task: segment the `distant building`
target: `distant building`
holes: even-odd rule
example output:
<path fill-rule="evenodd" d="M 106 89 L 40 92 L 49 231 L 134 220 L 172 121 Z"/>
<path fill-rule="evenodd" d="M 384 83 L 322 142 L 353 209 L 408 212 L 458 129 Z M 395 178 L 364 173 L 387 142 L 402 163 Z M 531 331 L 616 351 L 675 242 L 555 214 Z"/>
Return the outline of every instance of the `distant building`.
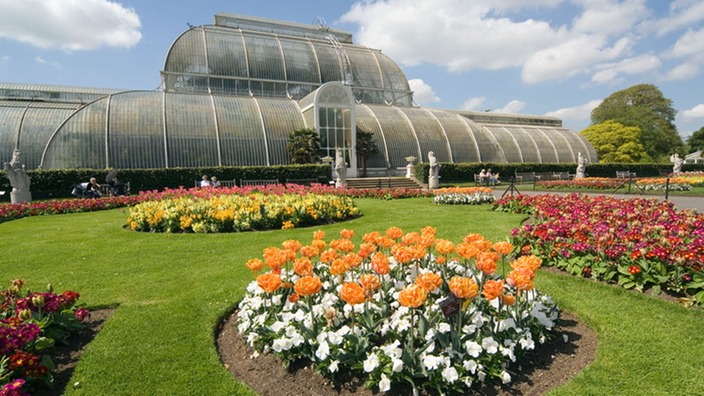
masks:
<path fill-rule="evenodd" d="M 685 156 L 685 162 L 686 164 L 690 164 L 694 163 L 695 164 L 700 163 L 704 163 L 704 158 L 702 154 L 704 152 L 700 150 Z"/>
<path fill-rule="evenodd" d="M 13 149 L 18 147 L 28 168 L 146 168 L 288 164 L 291 160 L 285 148 L 289 133 L 303 127 L 316 129 L 322 137 L 323 155 L 333 156 L 337 146 L 345 150 L 350 165 L 349 176 L 356 176 L 355 134 L 358 129 L 373 133 L 380 152 L 368 160 L 371 174 L 400 170 L 406 166 L 405 157 L 414 156 L 424 162 L 431 150 L 440 162 L 500 162 L 575 163 L 580 152 L 592 163 L 599 161 L 596 152 L 584 136 L 563 127 L 560 119 L 552 117 L 421 108 L 413 105 L 413 93 L 401 68 L 381 51 L 352 43 L 352 34 L 320 25 L 310 25 L 218 12 L 212 25 L 193 27 L 178 36 L 167 52 L 160 91 L 133 91 L 24 84 L 0 83 L 0 161 L 9 160 Z"/>

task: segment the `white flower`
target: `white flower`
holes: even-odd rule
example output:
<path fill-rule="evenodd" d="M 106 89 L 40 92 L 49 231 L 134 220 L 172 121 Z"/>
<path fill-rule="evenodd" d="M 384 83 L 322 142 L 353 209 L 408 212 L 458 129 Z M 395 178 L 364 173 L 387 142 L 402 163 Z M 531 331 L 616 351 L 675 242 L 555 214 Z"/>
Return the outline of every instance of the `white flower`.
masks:
<path fill-rule="evenodd" d="M 426 334 L 425 339 L 427 341 L 429 341 L 435 337 L 435 330 L 433 329 L 429 329 Z"/>
<path fill-rule="evenodd" d="M 472 379 L 470 377 L 466 377 L 464 380 L 465 386 L 470 389 L 473 383 Z"/>
<path fill-rule="evenodd" d="M 465 344 L 466 349 L 468 354 L 475 358 L 479 356 L 483 350 L 482 346 L 475 342 L 471 341 L 467 341 Z"/>
<path fill-rule="evenodd" d="M 444 322 L 439 324 L 438 329 L 441 333 L 447 333 L 451 331 L 451 327 L 450 324 Z"/>
<path fill-rule="evenodd" d="M 328 356 L 330 351 L 328 343 L 324 340 L 319 346 L 315 353 L 315 354 L 318 359 L 322 361 L 326 359 L 327 359 Z"/>
<path fill-rule="evenodd" d="M 240 333 L 244 333 L 251 325 L 251 322 L 247 321 L 244 321 L 237 325 L 238 330 Z"/>
<path fill-rule="evenodd" d="M 317 335 L 316 339 L 319 345 L 326 341 L 328 334 L 327 332 L 322 332 Z"/>
<path fill-rule="evenodd" d="M 336 345 L 340 345 L 343 341 L 343 337 L 338 334 L 339 333 L 334 332 L 330 332 L 329 334 L 328 332 L 328 338 L 331 344 Z"/>
<path fill-rule="evenodd" d="M 509 318 L 501 321 L 499 327 L 499 331 L 504 331 L 516 327 L 515 321 L 511 318 Z"/>
<path fill-rule="evenodd" d="M 293 345 L 298 346 L 302 344 L 305 340 L 300 333 L 295 333 L 291 338 Z"/>
<path fill-rule="evenodd" d="M 334 373 L 338 371 L 338 366 L 339 362 L 340 361 L 336 360 L 332 362 L 329 367 L 329 371 L 332 373 Z"/>
<path fill-rule="evenodd" d="M 511 377 L 506 371 L 502 371 L 502 372 L 500 375 L 502 379 L 503 384 L 506 384 L 510 382 L 511 381 Z"/>
<path fill-rule="evenodd" d="M 567 334 L 563 334 L 563 340 L 566 344 L 567 343 L 569 342 L 569 338 Z"/>
<path fill-rule="evenodd" d="M 427 348 L 425 352 L 427 353 L 431 353 L 434 352 L 435 348 L 435 342 L 432 342 Z"/>
<path fill-rule="evenodd" d="M 391 387 L 391 383 L 387 376 L 384 374 L 381 375 L 381 380 L 379 383 L 379 391 L 381 392 L 385 392 L 389 391 Z"/>
<path fill-rule="evenodd" d="M 477 329 L 478 328 L 474 325 L 465 325 L 462 329 L 463 333 L 468 334 L 473 334 Z"/>
<path fill-rule="evenodd" d="M 403 349 L 399 348 L 400 344 L 399 340 L 395 340 L 394 343 L 383 346 L 380 349 L 389 357 L 393 359 L 399 359 L 402 355 L 402 350 Z"/>
<path fill-rule="evenodd" d="M 344 336 L 350 333 L 350 327 L 346 325 L 343 325 L 337 332 L 337 334 L 341 336 Z"/>
<path fill-rule="evenodd" d="M 402 360 L 398 359 L 392 359 L 392 370 L 395 372 L 401 372 L 403 368 L 404 364 Z"/>
<path fill-rule="evenodd" d="M 526 350 L 531 350 L 535 348 L 535 344 L 533 340 L 530 338 L 522 338 L 519 342 L 522 348 Z"/>
<path fill-rule="evenodd" d="M 402 332 L 411 328 L 411 325 L 409 321 L 405 319 L 402 320 L 397 323 L 397 324 L 396 328 L 398 332 Z"/>
<path fill-rule="evenodd" d="M 372 372 L 379 364 L 379 359 L 376 353 L 372 353 L 364 362 L 364 368 L 365 372 Z"/>
<path fill-rule="evenodd" d="M 545 336 L 543 335 L 541 335 L 540 339 L 539 337 L 539 342 L 540 344 L 544 344 L 546 340 Z"/>
<path fill-rule="evenodd" d="M 293 326 L 289 326 L 287 327 L 286 328 L 286 333 L 285 333 L 287 337 L 293 337 L 297 332 L 296 328 Z"/>
<path fill-rule="evenodd" d="M 442 375 L 445 380 L 449 383 L 453 383 L 459 379 L 458 373 L 456 369 L 453 367 L 447 367 L 442 371 Z"/>
<path fill-rule="evenodd" d="M 294 315 L 294 320 L 298 322 L 300 322 L 304 320 L 306 316 L 305 312 L 300 309 L 296 311 L 296 312 Z"/>
<path fill-rule="evenodd" d="M 498 350 L 499 344 L 491 337 L 487 337 L 482 340 L 482 347 L 490 354 L 495 354 Z"/>
<path fill-rule="evenodd" d="M 293 342 L 288 338 L 282 338 L 282 346 L 283 350 L 288 350 L 293 346 Z"/>
<path fill-rule="evenodd" d="M 427 370 L 434 370 L 438 369 L 441 362 L 441 359 L 435 356 L 431 355 L 426 355 L 424 359 L 423 358 L 423 363 Z"/>
<path fill-rule="evenodd" d="M 467 370 L 471 372 L 473 374 L 475 374 L 477 369 L 477 364 L 474 360 L 470 360 L 468 361 L 464 361 L 463 363 L 463 367 Z"/>
<path fill-rule="evenodd" d="M 275 339 L 272 345 L 272 349 L 277 352 L 282 352 L 283 348 L 283 339 Z"/>
<path fill-rule="evenodd" d="M 482 371 L 480 371 L 477 373 L 477 377 L 480 382 L 484 382 L 486 375 L 487 374 Z"/>
<path fill-rule="evenodd" d="M 274 305 L 281 305 L 282 300 L 282 296 L 280 295 L 276 295 L 272 297 L 271 300 Z"/>

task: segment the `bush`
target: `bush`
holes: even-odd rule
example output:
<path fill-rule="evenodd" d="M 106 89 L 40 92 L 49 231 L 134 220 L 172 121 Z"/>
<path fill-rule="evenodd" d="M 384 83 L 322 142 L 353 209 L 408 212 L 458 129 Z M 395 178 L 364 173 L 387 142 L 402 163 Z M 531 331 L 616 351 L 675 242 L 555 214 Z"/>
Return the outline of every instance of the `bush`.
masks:
<path fill-rule="evenodd" d="M 516 173 L 541 172 L 563 172 L 576 173 L 577 163 L 441 163 L 440 175 L 442 182 L 474 182 L 474 174 L 479 174 L 481 170 L 491 168 L 494 174 L 499 173 L 502 179 L 508 178 Z M 625 164 L 612 163 L 606 164 L 586 164 L 586 174 L 590 177 L 605 177 L 614 178 L 617 171 L 628 171 L 635 172 L 638 177 L 646 177 L 659 176 L 661 171 L 672 171 L 672 164 L 635 164 L 631 163 Z M 429 163 L 420 163 L 415 166 L 415 177 L 424 183 L 428 182 Z M 683 171 L 689 171 L 704 170 L 704 164 L 683 164 Z"/>
<path fill-rule="evenodd" d="M 140 191 L 168 188 L 177 188 L 181 186 L 189 188 L 194 186 L 195 181 L 200 180 L 202 175 L 215 176 L 220 180 L 242 180 L 278 179 L 282 184 L 288 179 L 318 179 L 322 184 L 331 179 L 331 168 L 327 165 L 280 165 L 276 166 L 218 167 L 151 169 L 123 169 L 119 171 L 118 177 L 120 181 L 130 182 L 131 192 L 135 194 Z M 32 182 L 31 189 L 35 199 L 42 198 L 65 197 L 69 196 L 73 186 L 81 182 L 87 182 L 91 177 L 95 177 L 99 183 L 103 183 L 110 169 L 79 169 L 53 170 L 33 170 L 28 172 Z M 0 191 L 11 191 L 10 183 L 3 171 L 0 175 Z"/>

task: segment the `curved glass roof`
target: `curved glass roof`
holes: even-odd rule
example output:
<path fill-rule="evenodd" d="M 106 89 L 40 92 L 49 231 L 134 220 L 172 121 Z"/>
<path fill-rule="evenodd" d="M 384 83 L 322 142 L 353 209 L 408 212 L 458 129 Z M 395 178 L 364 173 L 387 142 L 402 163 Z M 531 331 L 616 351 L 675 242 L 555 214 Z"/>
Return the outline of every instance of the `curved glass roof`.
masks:
<path fill-rule="evenodd" d="M 11 83 L 4 83 L 0 82 L 0 99 L 15 100 L 27 100 L 57 102 L 82 103 L 86 103 L 107 95 L 124 91 L 124 90 L 66 86 L 54 85 Z"/>
<path fill-rule="evenodd" d="M 184 92 L 211 93 L 248 96 L 251 91 L 256 97 L 290 97 L 294 99 L 301 99 L 324 83 L 332 81 L 347 81 L 354 90 L 358 100 L 367 103 L 382 103 L 389 102 L 399 105 L 411 105 L 411 91 L 407 80 L 401 69 L 390 59 L 380 51 L 363 46 L 340 41 L 335 38 L 307 37 L 248 30 L 237 27 L 213 26 L 207 25 L 189 29 L 176 39 L 167 54 L 162 74 L 167 92 Z"/>
<path fill-rule="evenodd" d="M 25 162 L 29 168 L 39 167 L 43 155 L 43 168 L 143 168 L 262 165 L 289 164 L 290 160 L 285 147 L 289 132 L 308 126 L 297 101 L 286 99 L 154 92 L 144 91 L 110 95 L 78 108 L 25 107 L 5 106 L 0 101 L 0 118 L 6 121 L 0 124 L 0 155 L 8 159 L 18 140 Z M 371 168 L 403 168 L 406 164 L 405 157 L 412 155 L 426 162 L 428 151 L 433 151 L 440 162 L 561 162 L 574 163 L 580 151 L 591 162 L 597 162 L 596 152 L 584 138 L 575 132 L 558 126 L 497 123 L 507 116 L 493 115 L 489 122 L 476 122 L 455 111 L 367 104 L 358 104 L 354 107 L 357 129 L 372 132 L 380 152 L 368 159 Z"/>

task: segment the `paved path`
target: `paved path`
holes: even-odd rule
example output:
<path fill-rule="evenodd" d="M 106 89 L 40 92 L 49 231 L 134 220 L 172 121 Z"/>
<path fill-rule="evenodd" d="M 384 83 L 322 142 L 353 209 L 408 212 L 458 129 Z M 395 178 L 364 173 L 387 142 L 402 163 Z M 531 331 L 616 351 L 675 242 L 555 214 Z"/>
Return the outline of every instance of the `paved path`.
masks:
<path fill-rule="evenodd" d="M 704 213 L 704 197 L 700 196 L 693 196 L 669 195 L 669 201 L 673 202 L 678 209 L 684 209 L 688 208 L 695 209 L 700 213 Z M 657 198 L 664 201 L 665 195 L 640 195 L 636 193 L 629 195 L 619 193 L 614 194 L 610 191 L 605 191 L 603 192 L 579 192 L 586 194 L 606 195 L 624 199 L 638 197 Z M 539 195 L 543 194 L 566 195 L 574 193 L 575 192 L 541 191 L 535 191 L 532 189 L 532 185 L 516 186 L 520 192 L 525 195 Z M 506 191 L 508 187 L 503 185 L 495 187 L 495 196 L 498 198 Z"/>

